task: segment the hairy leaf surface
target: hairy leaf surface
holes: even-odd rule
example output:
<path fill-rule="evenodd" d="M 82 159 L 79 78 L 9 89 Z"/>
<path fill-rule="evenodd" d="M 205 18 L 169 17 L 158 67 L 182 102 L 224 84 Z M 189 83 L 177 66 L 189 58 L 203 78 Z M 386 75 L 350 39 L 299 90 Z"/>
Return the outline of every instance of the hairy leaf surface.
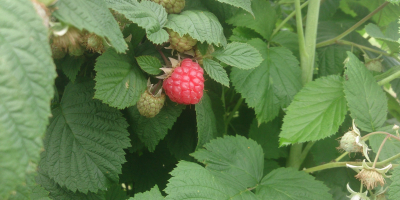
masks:
<path fill-rule="evenodd" d="M 260 0 L 252 0 L 252 4 L 251 7 L 254 15 L 249 15 L 249 13 L 245 11 L 241 11 L 239 12 L 231 18 L 227 20 L 227 23 L 231 24 L 235 26 L 242 26 L 250 28 L 254 30 L 266 39 L 269 40 L 271 36 L 272 32 L 275 27 L 275 23 L 277 19 L 277 14 L 275 10 L 268 1 Z"/>
<path fill-rule="evenodd" d="M 50 102 L 54 93 L 53 88 L 54 80 L 56 76 L 54 64 L 52 60 L 50 46 L 48 43 L 48 30 L 43 24 L 43 20 L 37 14 L 30 0 L 5 0 L 0 3 L 0 156 L 0 199 L 7 199 L 13 189 L 14 191 L 17 185 L 21 184 L 25 181 L 26 174 L 34 170 L 28 165 L 39 162 L 39 153 L 42 147 L 42 143 L 41 139 L 45 132 L 50 114 Z"/>
<path fill-rule="evenodd" d="M 97 59 L 95 67 L 97 73 L 95 78 L 96 82 L 95 90 L 96 89 L 94 98 L 100 99 L 105 103 L 117 108 L 122 109 L 136 104 L 140 97 L 146 89 L 147 80 L 140 68 L 132 58 L 125 54 L 119 54 L 112 49 L 109 49 Z"/>
<path fill-rule="evenodd" d="M 228 44 L 224 49 L 214 52 L 212 55 L 219 60 L 231 66 L 233 66 L 242 69 L 251 69 L 256 67 L 259 66 L 263 59 L 257 49 L 256 49 L 252 46 L 248 44 L 244 43 L 233 42 L 233 43 Z"/>
<path fill-rule="evenodd" d="M 338 128 L 344 121 L 347 110 L 346 101 L 344 97 L 342 81 L 341 77 L 336 75 L 332 75 L 327 77 L 323 77 L 307 84 L 295 97 L 291 105 L 288 107 L 287 114 L 284 118 L 284 121 L 280 135 L 280 144 L 284 145 L 309 141 L 316 141 L 332 135 L 337 132 Z"/>
<path fill-rule="evenodd" d="M 203 61 L 203 66 L 208 75 L 213 79 L 218 82 L 225 86 L 229 87 L 229 79 L 227 74 L 224 68 L 217 62 L 210 59 L 204 58 Z"/>
<path fill-rule="evenodd" d="M 122 34 L 116 21 L 110 11 L 108 10 L 107 5 L 104 0 L 89 0 L 85 1 L 77 0 L 58 0 L 54 6 L 57 8 L 52 14 L 58 19 L 63 22 L 70 24 L 81 30 L 85 29 L 90 32 L 92 32 L 99 36 L 107 38 L 110 42 L 117 52 L 124 52 L 127 50 L 127 46 L 125 42 Z"/>
<path fill-rule="evenodd" d="M 164 7 L 156 3 L 151 1 L 147 1 L 137 2 L 137 0 L 108 0 L 108 6 L 112 9 L 124 15 L 128 19 L 137 24 L 146 30 L 147 38 L 151 41 L 156 44 L 161 44 L 165 42 L 169 39 L 169 35 L 163 28 L 167 21 L 167 14 Z"/>
<path fill-rule="evenodd" d="M 325 186 L 322 182 L 316 181 L 314 177 L 304 172 L 296 170 L 292 168 L 280 168 L 275 170 L 274 170 L 264 177 L 261 182 L 257 189 L 256 194 L 259 198 L 266 200 L 287 199 L 295 200 L 314 199 L 324 199 L 328 200 L 333 198 L 328 192 L 329 188 Z"/>
<path fill-rule="evenodd" d="M 353 53 L 348 52 L 349 61 L 345 65 L 347 69 L 345 72 L 346 80 L 344 83 L 344 90 L 352 118 L 355 119 L 355 122 L 358 127 L 365 131 L 375 131 L 382 126 L 386 119 L 387 111 L 387 100 L 385 95 L 382 89 L 376 82 L 373 76 L 367 69 L 363 63 L 359 61 L 357 57 Z"/>
<path fill-rule="evenodd" d="M 263 59 L 264 59 L 260 66 L 253 69 L 245 70 L 234 68 L 233 67 L 230 75 L 231 80 L 237 92 L 241 93 L 249 107 L 255 108 L 256 115 L 259 123 L 270 121 L 277 116 L 280 108 L 288 106 L 296 93 L 300 90 L 301 86 L 300 76 L 301 72 L 298 66 L 299 63 L 289 50 L 283 47 L 274 47 L 268 48 L 267 44 L 259 39 L 251 39 L 248 43 L 255 47 L 262 55 Z"/>
<path fill-rule="evenodd" d="M 93 99 L 94 85 L 94 81 L 86 81 L 79 83 L 69 83 L 66 87 L 60 106 L 52 110 L 53 115 L 44 140 L 46 161 L 46 165 L 49 177 L 60 185 L 65 187 L 74 192 L 77 190 L 84 193 L 90 191 L 95 193 L 99 190 L 104 190 L 114 182 L 118 182 L 118 174 L 121 173 L 121 166 L 125 161 L 125 153 L 123 149 L 130 146 L 127 129 L 128 125 L 122 115 L 117 109 L 109 107 L 98 100 Z"/>
<path fill-rule="evenodd" d="M 172 14 L 168 15 L 168 20 L 165 27 L 169 28 L 176 32 L 181 36 L 188 34 L 193 38 L 201 42 L 206 42 L 209 44 L 213 44 L 217 46 L 225 46 L 227 42 L 225 37 L 223 33 L 223 29 L 220 23 L 217 18 L 214 14 L 207 11 L 193 10 L 188 10 L 178 14 Z"/>

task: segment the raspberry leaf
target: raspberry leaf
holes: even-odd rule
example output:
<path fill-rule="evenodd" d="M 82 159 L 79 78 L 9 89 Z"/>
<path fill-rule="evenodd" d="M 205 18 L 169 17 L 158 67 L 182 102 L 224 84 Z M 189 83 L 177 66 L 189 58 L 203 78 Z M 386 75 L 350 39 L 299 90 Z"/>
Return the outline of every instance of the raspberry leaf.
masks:
<path fill-rule="evenodd" d="M 81 67 L 85 60 L 85 58 L 83 57 L 78 57 L 67 55 L 63 58 L 55 61 L 57 66 L 61 67 L 61 68 L 63 72 L 71 81 L 72 82 L 74 82 L 79 71 L 80 71 L 80 67 Z"/>
<path fill-rule="evenodd" d="M 60 185 L 74 192 L 77 190 L 84 193 L 107 189 L 114 182 L 118 182 L 118 176 L 121 172 L 121 166 L 125 161 L 125 153 L 123 149 L 130 146 L 127 129 L 128 125 L 122 115 L 117 109 L 109 107 L 98 100 L 93 99 L 94 91 L 94 81 L 87 81 L 80 83 L 69 83 L 66 87 L 59 107 L 52 110 L 53 117 L 50 120 L 50 124 L 47 130 L 44 142 L 45 151 L 43 153 L 46 158 L 45 164 L 50 178 Z"/>
<path fill-rule="evenodd" d="M 154 152 L 155 148 L 161 139 L 163 139 L 168 132 L 172 127 L 178 117 L 181 113 L 185 106 L 180 104 L 176 104 L 168 99 L 166 99 L 165 104 L 159 113 L 155 117 L 151 118 L 147 118 L 140 115 L 138 110 L 136 106 L 128 107 L 128 115 L 130 115 L 130 125 L 136 127 L 136 133 L 139 137 L 142 142 L 143 142 L 150 152 Z"/>
<path fill-rule="evenodd" d="M 387 140 L 382 148 L 378 159 L 381 161 L 385 160 L 399 153 L 400 151 L 400 144 L 398 141 L 394 140 Z M 369 140 L 369 143 L 372 150 L 376 153 L 379 151 L 380 146 L 382 142 L 386 136 L 384 135 L 372 135 Z M 394 135 L 395 135 L 395 131 L 393 130 L 393 126 L 387 126 L 379 128 L 379 131 L 382 131 L 390 133 Z M 396 164 L 400 163 L 400 159 L 396 159 L 396 160 L 391 161 L 392 164 L 396 163 Z M 398 104 L 396 100 L 392 97 L 394 101 L 395 100 L 397 104 Z"/>
<path fill-rule="evenodd" d="M 50 114 L 50 102 L 53 97 L 53 86 L 56 75 L 55 67 L 51 57 L 51 50 L 48 41 L 48 30 L 43 24 L 43 19 L 37 14 L 30 0 L 12 0 L 0 2 L 0 156 L 0 199 L 7 199 L 10 194 L 18 185 L 23 183 L 27 173 L 34 171 L 34 167 L 28 166 L 36 165 L 39 159 L 39 154 L 42 148 L 42 143 L 41 139 L 44 135 Z"/>
<path fill-rule="evenodd" d="M 375 131 L 382 126 L 386 119 L 387 112 L 387 99 L 381 87 L 377 83 L 372 75 L 365 66 L 354 54 L 347 52 L 349 59 L 345 66 L 347 68 L 345 72 L 346 79 L 344 83 L 344 90 L 352 118 L 356 120 L 355 122 L 358 127 L 365 131 Z"/>
<path fill-rule="evenodd" d="M 251 0 L 217 0 L 220 2 L 232 5 L 233 6 L 241 8 L 249 13 L 253 15 L 253 17 L 255 17 L 253 12 L 252 11 L 251 4 Z"/>
<path fill-rule="evenodd" d="M 253 29 L 254 30 L 266 39 L 269 40 L 271 36 L 272 32 L 275 27 L 275 23 L 277 19 L 277 14 L 275 10 L 271 5 L 269 1 L 259 0 L 252 0 L 252 4 L 251 6 L 254 16 L 248 14 L 245 10 L 240 11 L 232 17 L 226 21 L 226 22 L 235 26 L 241 26 Z"/>
<path fill-rule="evenodd" d="M 108 2 L 108 7 L 124 15 L 128 19 L 134 23 L 146 30 L 147 38 L 151 41 L 156 44 L 161 44 L 168 41 L 169 35 L 163 28 L 167 21 L 167 13 L 164 7 L 154 2 L 150 1 L 141 1 L 140 3 L 135 0 L 112 0 Z"/>
<path fill-rule="evenodd" d="M 260 199 L 267 199 L 265 200 L 274 199 L 288 199 L 289 196 L 292 200 L 315 199 L 332 199 L 332 195 L 328 193 L 329 188 L 324 185 L 321 181 L 317 181 L 314 177 L 304 172 L 296 170 L 292 168 L 281 168 L 274 170 L 265 176 L 262 180 L 259 187 L 257 187 L 256 194 Z"/>
<path fill-rule="evenodd" d="M 206 42 L 209 44 L 213 44 L 217 46 L 225 46 L 227 42 L 223 32 L 223 28 L 217 18 L 213 13 L 207 11 L 193 10 L 188 10 L 178 14 L 172 14 L 168 15 L 168 20 L 164 27 L 169 28 L 176 32 L 181 36 L 187 34 L 193 38 L 201 42 Z"/>
<path fill-rule="evenodd" d="M 233 67 L 230 76 L 231 80 L 237 92 L 241 93 L 249 106 L 255 109 L 256 114 L 259 124 L 263 122 L 267 122 L 275 118 L 278 114 L 280 108 L 288 106 L 296 93 L 300 90 L 301 86 L 300 76 L 301 72 L 300 68 L 298 66 L 299 63 L 289 50 L 283 47 L 276 47 L 268 48 L 267 44 L 259 39 L 251 39 L 248 43 L 257 49 L 261 53 L 263 60 L 260 66 L 249 70 L 244 70 Z"/>
<path fill-rule="evenodd" d="M 211 139 L 215 138 L 218 133 L 217 130 L 216 118 L 214 112 L 212 108 L 212 103 L 210 97 L 206 94 L 208 93 L 204 93 L 202 98 L 200 102 L 196 105 L 195 104 L 198 135 L 198 141 L 196 149 L 203 147 L 203 145 L 210 141 Z"/>
<path fill-rule="evenodd" d="M 136 60 L 139 65 L 142 69 L 143 70 L 149 74 L 154 75 L 158 75 L 161 71 L 160 69 L 162 66 L 161 62 L 156 57 L 152 56 L 145 56 L 147 55 L 143 56 L 136 57 Z"/>
<path fill-rule="evenodd" d="M 66 188 L 61 186 L 54 181 L 54 180 L 49 177 L 48 172 L 48 168 L 46 164 L 46 155 L 42 153 L 41 156 L 41 160 L 39 164 L 38 170 L 38 174 L 35 178 L 37 183 L 42 186 L 45 190 L 49 192 L 49 197 L 52 199 L 72 199 L 93 200 L 105 200 L 104 191 L 100 191 L 97 193 L 89 192 L 86 194 L 83 193 L 78 191 L 74 192 L 71 191 Z M 35 199 L 40 199 L 38 198 L 32 198 Z"/>
<path fill-rule="evenodd" d="M 349 48 L 344 46 L 336 45 L 330 45 L 330 46 L 319 48 L 317 50 L 319 68 L 318 72 L 320 76 L 324 76 L 336 74 L 341 74 L 344 70 L 344 61 L 347 57 L 346 50 L 349 50 Z"/>
<path fill-rule="evenodd" d="M 205 58 L 204 60 L 203 58 L 203 66 L 208 75 L 213 79 L 218 82 L 227 87 L 229 87 L 229 79 L 227 74 L 224 68 L 217 62 L 210 59 Z"/>
<path fill-rule="evenodd" d="M 31 173 L 27 174 L 26 179 L 26 184 L 22 185 L 19 185 L 14 193 L 10 196 L 8 200 L 30 200 L 34 199 L 47 200 L 52 200 L 47 196 L 49 196 L 49 192 L 35 182 L 35 178 L 37 175 L 36 171 L 35 173 Z"/>
<path fill-rule="evenodd" d="M 224 49 L 216 51 L 212 55 L 219 60 L 229 65 L 242 69 L 251 69 L 259 66 L 263 60 L 263 59 L 259 51 L 252 46 L 248 44 L 244 43 L 233 42 L 233 43 L 228 44 Z"/>
<path fill-rule="evenodd" d="M 97 73 L 95 78 L 96 82 L 95 90 L 96 89 L 94 98 L 99 99 L 113 107 L 121 109 L 135 105 L 140 98 L 141 95 L 146 89 L 147 80 L 140 68 L 130 56 L 126 54 L 118 54 L 114 49 L 109 49 L 98 58 L 95 67 Z"/>
<path fill-rule="evenodd" d="M 371 23 L 366 26 L 365 29 L 368 34 L 376 39 L 383 41 L 388 45 L 389 49 L 393 52 L 399 52 L 399 44 L 398 42 L 400 34 L 398 32 L 399 24 L 398 26 L 397 22 L 393 22 L 388 25 L 385 36 L 377 25 Z"/>
<path fill-rule="evenodd" d="M 204 145 L 204 148 L 199 149 L 191 155 L 200 162 L 205 164 L 207 170 L 212 171 L 219 174 L 220 177 L 227 177 L 235 182 L 236 186 L 234 187 L 244 189 L 254 187 L 260 182 L 263 176 L 264 162 L 264 157 L 263 150 L 259 144 L 253 140 L 240 136 L 227 136 L 215 139 Z M 226 185 L 233 185 L 228 183 Z"/>
<path fill-rule="evenodd" d="M 393 181 L 390 185 L 388 194 L 390 199 L 400 199 L 400 168 L 398 167 L 397 167 L 392 171 L 392 175 L 390 179 Z"/>
<path fill-rule="evenodd" d="M 81 30 L 85 29 L 90 32 L 92 32 L 101 37 L 106 37 L 110 41 L 111 45 L 115 48 L 117 52 L 124 52 L 127 50 L 127 46 L 125 42 L 122 34 L 116 21 L 113 16 L 108 9 L 106 3 L 102 0 L 89 0 L 85 1 L 77 0 L 59 0 L 54 6 L 57 8 L 53 14 L 56 18 L 65 23 L 70 24 Z"/>
<path fill-rule="evenodd" d="M 283 145 L 319 140 L 332 135 L 337 131 L 344 120 L 347 112 L 346 100 L 345 100 L 343 91 L 342 78 L 337 75 L 331 75 L 331 76 L 319 78 L 315 81 L 309 83 L 295 96 L 293 101 L 287 109 L 287 114 L 284 118 L 284 121 L 280 135 L 280 144 Z"/>
<path fill-rule="evenodd" d="M 134 197 L 131 197 L 127 200 L 141 200 L 145 199 L 158 200 L 164 200 L 164 198 L 161 193 L 157 185 L 156 185 L 149 191 L 147 191 L 143 193 L 136 193 Z"/>

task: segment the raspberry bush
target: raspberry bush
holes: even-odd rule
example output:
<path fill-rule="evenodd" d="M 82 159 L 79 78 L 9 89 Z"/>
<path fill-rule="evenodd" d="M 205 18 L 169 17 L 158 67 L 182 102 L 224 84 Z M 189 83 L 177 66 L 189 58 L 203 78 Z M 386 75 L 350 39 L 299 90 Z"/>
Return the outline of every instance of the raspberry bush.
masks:
<path fill-rule="evenodd" d="M 400 32 L 400 6 L 397 0 L 335 0 L 282 1 L 264 0 L 86 0 L 2 0 L 0 4 L 0 199 L 98 199 L 103 200 L 180 199 L 315 199 L 319 200 L 336 199 L 400 199 L 400 138 L 399 134 L 400 116 Z"/>

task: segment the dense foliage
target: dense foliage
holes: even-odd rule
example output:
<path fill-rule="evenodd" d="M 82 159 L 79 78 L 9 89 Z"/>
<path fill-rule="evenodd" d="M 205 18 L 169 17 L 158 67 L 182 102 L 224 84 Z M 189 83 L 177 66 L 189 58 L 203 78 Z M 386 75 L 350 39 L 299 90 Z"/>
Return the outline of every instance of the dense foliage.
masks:
<path fill-rule="evenodd" d="M 0 4 L 0 199 L 105 199 L 109 200 L 170 199 L 272 199 L 400 199 L 400 137 L 398 132 L 400 123 L 400 8 L 398 0 L 307 0 L 120 0 L 2 0 Z M 183 58 L 187 58 L 187 69 L 196 66 L 194 78 L 204 75 L 204 90 L 201 76 L 193 87 L 193 80 L 187 80 L 186 92 L 194 91 L 190 87 L 200 88 L 200 102 L 189 100 L 181 102 L 195 102 L 190 105 L 178 104 L 176 99 L 165 96 L 162 83 L 172 76 L 176 78 L 170 85 L 180 84 L 180 75 L 171 75 Z M 167 95 L 180 94 L 181 90 L 173 88 Z"/>

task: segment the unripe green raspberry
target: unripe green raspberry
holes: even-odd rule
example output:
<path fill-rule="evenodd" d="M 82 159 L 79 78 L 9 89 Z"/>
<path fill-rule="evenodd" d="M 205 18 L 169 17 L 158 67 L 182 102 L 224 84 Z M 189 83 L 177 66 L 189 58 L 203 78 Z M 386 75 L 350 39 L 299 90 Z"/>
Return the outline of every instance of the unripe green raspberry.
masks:
<path fill-rule="evenodd" d="M 371 60 L 367 62 L 366 62 L 365 66 L 366 66 L 368 70 L 374 71 L 381 72 L 383 67 L 382 66 L 382 60 L 378 59 L 373 59 Z"/>
<path fill-rule="evenodd" d="M 357 141 L 358 134 L 353 131 L 347 131 L 343 136 L 340 141 L 340 144 L 339 149 L 342 149 L 349 153 L 354 152 L 361 152 L 363 151 L 363 147 L 358 144 Z"/>
<path fill-rule="evenodd" d="M 71 45 L 68 47 L 68 51 L 71 56 L 78 56 L 76 57 L 83 55 L 85 50 L 83 50 L 85 49 L 81 47 L 83 46 L 77 45 Z"/>
<path fill-rule="evenodd" d="M 182 36 L 181 37 L 178 33 L 171 30 L 168 30 L 168 34 L 169 32 L 170 40 L 169 38 L 171 48 L 177 50 L 177 51 L 182 53 L 182 52 L 191 50 L 197 43 L 197 40 L 193 39 L 193 38 L 186 34 Z"/>
<path fill-rule="evenodd" d="M 151 118 L 155 116 L 159 113 L 163 106 L 165 101 L 165 94 L 162 94 L 162 89 L 160 86 L 160 84 L 156 84 L 156 86 L 154 86 L 150 83 L 150 79 L 149 78 L 147 86 L 147 90 L 142 94 L 138 102 L 137 103 L 137 107 L 140 114 L 148 118 Z M 158 87 L 160 87 L 157 92 L 156 91 Z M 156 92 L 156 94 L 153 93 Z"/>
<path fill-rule="evenodd" d="M 63 58 L 66 54 L 65 50 L 56 46 L 53 44 L 51 44 L 52 55 L 53 59 L 59 59 Z"/>
<path fill-rule="evenodd" d="M 185 0 L 154 0 L 152 1 L 161 5 L 166 9 L 167 13 L 172 14 L 177 14 L 181 12 L 181 11 L 185 6 Z"/>
<path fill-rule="evenodd" d="M 105 50 L 103 43 L 103 39 L 95 34 L 93 33 L 89 33 L 85 35 L 83 42 L 83 46 L 85 46 L 87 50 L 91 51 L 92 52 L 103 53 Z"/>

